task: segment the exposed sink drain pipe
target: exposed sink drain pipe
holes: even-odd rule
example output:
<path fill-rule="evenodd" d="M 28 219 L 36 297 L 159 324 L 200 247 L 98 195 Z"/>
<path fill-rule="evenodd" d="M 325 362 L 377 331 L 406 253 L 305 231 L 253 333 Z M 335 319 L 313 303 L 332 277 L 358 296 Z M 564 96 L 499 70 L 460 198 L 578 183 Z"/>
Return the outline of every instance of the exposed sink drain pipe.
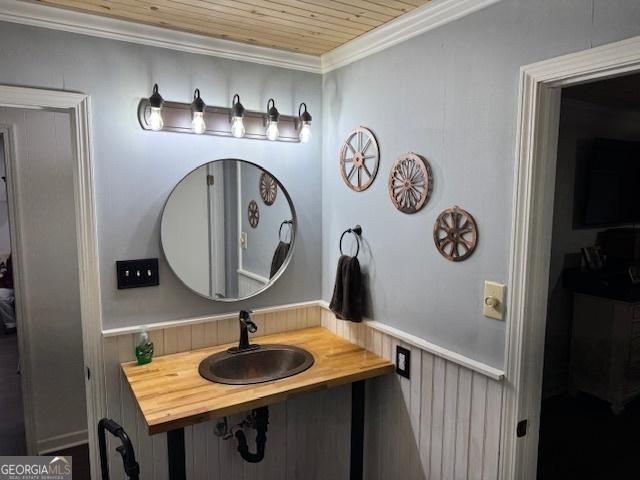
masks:
<path fill-rule="evenodd" d="M 242 422 L 229 428 L 226 416 L 221 422 L 216 425 L 215 435 L 221 437 L 226 440 L 235 436 L 238 443 L 237 449 L 243 459 L 250 463 L 258 463 L 263 460 L 265 454 L 266 440 L 267 440 L 266 433 L 268 429 L 269 420 L 269 413 L 267 406 L 252 410 L 251 414 Z M 243 428 L 247 427 L 255 429 L 257 433 L 256 438 L 256 453 L 250 452 Z"/>

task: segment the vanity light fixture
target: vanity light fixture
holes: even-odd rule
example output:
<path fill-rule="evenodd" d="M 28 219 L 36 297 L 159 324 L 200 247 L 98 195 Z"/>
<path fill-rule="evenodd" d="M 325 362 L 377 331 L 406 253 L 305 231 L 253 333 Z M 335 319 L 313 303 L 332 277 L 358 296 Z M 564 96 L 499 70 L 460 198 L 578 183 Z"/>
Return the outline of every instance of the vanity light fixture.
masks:
<path fill-rule="evenodd" d="M 308 112 L 306 103 L 302 102 L 299 107 L 298 118 L 299 116 L 300 127 L 299 138 L 302 143 L 307 143 L 312 139 L 311 126 L 312 116 Z M 304 111 L 301 110 L 304 106 Z"/>
<path fill-rule="evenodd" d="M 176 133 L 184 133 L 294 143 L 309 141 L 311 116 L 307 111 L 306 103 L 301 104 L 299 111 L 292 115 L 280 114 L 272 97 L 267 103 L 267 111 L 254 111 L 245 109 L 240 100 L 239 94 L 233 94 L 231 105 L 223 106 L 205 105 L 199 89 L 195 89 L 189 103 L 164 100 L 158 92 L 158 85 L 155 83 L 152 96 L 140 99 L 137 110 L 138 121 L 142 129 Z"/>
<path fill-rule="evenodd" d="M 232 115 L 231 126 L 231 133 L 233 137 L 240 138 L 244 137 L 246 131 L 245 128 L 243 119 L 245 114 L 245 109 L 240 102 L 240 98 L 238 94 L 235 94 L 232 100 L 231 115 Z"/>
<path fill-rule="evenodd" d="M 275 101 L 271 97 L 267 104 L 267 126 L 266 133 L 267 139 L 273 141 L 277 140 L 279 133 L 278 124 L 280 115 L 278 111 L 275 106 Z"/>
<path fill-rule="evenodd" d="M 161 111 L 164 101 L 162 97 L 158 91 L 158 85 L 154 83 L 153 92 L 149 99 L 149 104 L 151 113 L 148 120 L 151 130 L 157 131 L 162 130 L 164 124 Z"/>
<path fill-rule="evenodd" d="M 191 105 L 192 115 L 192 126 L 194 133 L 199 134 L 205 133 L 206 128 L 206 124 L 204 118 L 204 114 L 206 106 L 204 102 L 201 98 L 199 89 L 197 87 L 194 92 L 194 97 L 193 101 Z"/>

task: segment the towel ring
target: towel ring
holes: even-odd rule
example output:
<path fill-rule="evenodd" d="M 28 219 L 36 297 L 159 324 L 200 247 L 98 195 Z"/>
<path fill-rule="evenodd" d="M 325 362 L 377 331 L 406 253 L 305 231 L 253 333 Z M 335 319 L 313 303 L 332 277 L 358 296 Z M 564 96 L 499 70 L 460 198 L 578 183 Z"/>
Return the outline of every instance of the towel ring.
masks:
<path fill-rule="evenodd" d="M 360 237 L 362 234 L 362 228 L 360 225 L 356 225 L 355 227 L 347 229 L 342 234 L 340 238 L 339 247 L 341 255 L 344 255 L 342 248 L 342 243 L 344 236 L 348 233 L 353 233 L 356 239 L 357 243 L 357 249 L 355 255 L 356 258 L 359 254 L 360 246 Z"/>
<path fill-rule="evenodd" d="M 293 232 L 293 220 L 286 220 L 281 223 L 281 224 L 279 228 L 279 241 L 283 241 L 281 237 L 282 229 L 285 224 L 289 225 L 290 237 L 290 241 L 292 240 Z"/>

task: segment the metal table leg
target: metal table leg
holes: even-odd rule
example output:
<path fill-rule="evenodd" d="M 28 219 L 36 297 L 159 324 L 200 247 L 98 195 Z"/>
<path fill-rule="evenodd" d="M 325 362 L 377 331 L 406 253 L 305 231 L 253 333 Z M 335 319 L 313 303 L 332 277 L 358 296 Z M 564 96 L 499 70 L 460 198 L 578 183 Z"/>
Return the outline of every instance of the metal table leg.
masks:
<path fill-rule="evenodd" d="M 350 480 L 362 480 L 363 476 L 364 429 L 365 409 L 365 380 L 352 383 L 351 431 L 351 446 L 350 469 Z"/>
<path fill-rule="evenodd" d="M 185 447 L 184 428 L 180 428 L 167 432 L 167 439 L 168 460 L 169 476 L 169 480 L 186 480 Z"/>

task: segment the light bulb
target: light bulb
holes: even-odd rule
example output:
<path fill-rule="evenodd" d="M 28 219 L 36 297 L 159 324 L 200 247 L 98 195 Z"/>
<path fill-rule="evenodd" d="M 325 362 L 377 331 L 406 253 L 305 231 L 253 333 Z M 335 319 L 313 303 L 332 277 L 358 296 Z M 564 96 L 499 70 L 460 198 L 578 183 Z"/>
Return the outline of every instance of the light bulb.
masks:
<path fill-rule="evenodd" d="M 158 131 L 162 129 L 164 124 L 161 112 L 161 107 L 151 107 L 151 112 L 149 118 L 149 124 L 152 131 Z"/>
<path fill-rule="evenodd" d="M 269 121 L 269 123 L 266 131 L 266 135 L 269 140 L 274 141 L 278 138 L 279 134 L 278 126 L 278 122 L 274 121 Z"/>
<path fill-rule="evenodd" d="M 245 129 L 243 121 L 243 118 L 239 116 L 235 116 L 232 118 L 232 122 L 231 131 L 232 135 L 237 138 L 242 138 L 245 134 Z"/>
<path fill-rule="evenodd" d="M 205 132 L 206 128 L 206 124 L 204 118 L 204 112 L 193 112 L 192 127 L 195 134 L 201 134 Z"/>
<path fill-rule="evenodd" d="M 308 123 L 303 123 L 301 127 L 299 135 L 299 138 L 302 143 L 307 143 L 311 140 L 312 136 L 311 127 Z"/>

